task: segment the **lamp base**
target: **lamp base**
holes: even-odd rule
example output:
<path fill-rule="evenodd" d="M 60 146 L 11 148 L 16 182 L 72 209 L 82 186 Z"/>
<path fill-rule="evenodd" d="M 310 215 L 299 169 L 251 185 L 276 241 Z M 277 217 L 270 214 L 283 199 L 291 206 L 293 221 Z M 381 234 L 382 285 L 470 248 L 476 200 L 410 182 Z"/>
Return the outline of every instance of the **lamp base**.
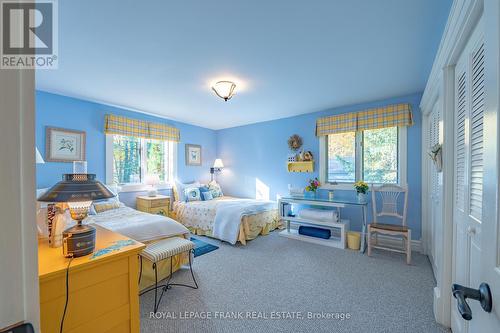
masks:
<path fill-rule="evenodd" d="M 66 229 L 63 233 L 63 255 L 66 257 L 79 257 L 84 256 L 90 254 L 94 251 L 95 247 L 96 230 L 94 227 L 87 225 L 82 225 L 80 221 L 76 226 Z"/>

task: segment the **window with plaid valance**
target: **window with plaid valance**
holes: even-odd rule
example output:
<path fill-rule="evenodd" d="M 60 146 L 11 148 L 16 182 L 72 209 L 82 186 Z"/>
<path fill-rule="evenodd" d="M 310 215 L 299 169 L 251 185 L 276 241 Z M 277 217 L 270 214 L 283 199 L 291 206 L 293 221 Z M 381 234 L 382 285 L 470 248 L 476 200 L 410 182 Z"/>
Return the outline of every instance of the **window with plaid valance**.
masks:
<path fill-rule="evenodd" d="M 316 128 L 316 136 L 325 136 L 331 134 L 347 132 L 360 131 L 364 130 L 398 126 L 411 126 L 413 122 L 411 109 L 411 105 L 407 103 L 401 103 L 377 108 L 373 108 L 361 111 L 324 117 L 317 119 Z"/>
<path fill-rule="evenodd" d="M 167 141 L 180 142 L 180 133 L 179 129 L 168 125 L 135 119 L 109 114 L 105 118 L 105 134 L 114 134 L 137 137 Z"/>

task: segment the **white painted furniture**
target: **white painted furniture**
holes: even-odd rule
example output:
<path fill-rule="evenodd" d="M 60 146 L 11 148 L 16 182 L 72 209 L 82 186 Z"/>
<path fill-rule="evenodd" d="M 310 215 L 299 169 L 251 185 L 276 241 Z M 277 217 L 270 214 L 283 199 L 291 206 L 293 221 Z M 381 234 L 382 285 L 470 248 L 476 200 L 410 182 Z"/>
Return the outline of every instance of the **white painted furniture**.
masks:
<path fill-rule="evenodd" d="M 373 216 L 373 223 L 368 225 L 368 256 L 371 256 L 372 248 L 392 251 L 406 254 L 407 260 L 407 264 L 411 264 L 411 229 L 406 225 L 407 207 L 408 191 L 407 187 L 391 184 L 383 184 L 385 185 L 371 187 Z M 378 234 L 396 237 L 401 237 L 403 240 L 403 248 L 401 249 L 380 246 L 377 239 Z M 378 217 L 384 217 L 384 216 L 401 220 L 401 225 L 381 223 L 378 222 Z M 403 195 L 403 211 L 401 215 L 398 208 L 399 198 Z M 375 235 L 375 242 L 373 242 L 372 235 Z M 379 212 L 377 207 L 382 207 Z"/>
<path fill-rule="evenodd" d="M 366 219 L 366 214 L 367 202 L 359 202 L 355 200 L 348 200 L 321 198 L 311 198 L 299 196 L 295 197 L 284 197 L 279 199 L 279 210 L 280 218 L 286 222 L 286 229 L 280 232 L 280 236 L 309 242 L 327 246 L 345 249 L 346 237 L 346 233 L 349 228 L 349 222 L 341 219 L 340 209 L 350 205 L 360 207 L 363 213 L 363 218 L 362 233 L 360 252 L 364 253 L 365 247 Z M 305 205 L 326 208 L 337 209 L 339 222 L 326 222 L 309 219 L 305 219 L 291 215 L 291 211 L 286 207 L 294 205 Z M 299 234 L 297 229 L 291 229 L 290 224 L 312 226 L 322 228 L 328 228 L 334 231 L 334 234 L 340 234 L 340 238 L 335 235 L 328 239 L 317 238 Z"/>

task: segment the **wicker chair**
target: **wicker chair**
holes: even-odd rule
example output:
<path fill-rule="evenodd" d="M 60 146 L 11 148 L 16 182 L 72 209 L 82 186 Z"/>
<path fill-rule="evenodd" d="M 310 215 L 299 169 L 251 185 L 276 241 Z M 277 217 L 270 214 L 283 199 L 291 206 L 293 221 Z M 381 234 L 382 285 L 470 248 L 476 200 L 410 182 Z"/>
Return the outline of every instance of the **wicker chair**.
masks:
<path fill-rule="evenodd" d="M 373 185 L 371 190 L 372 194 L 373 222 L 368 225 L 368 256 L 371 256 L 372 248 L 387 250 L 406 254 L 407 262 L 408 266 L 411 262 L 411 230 L 406 224 L 408 192 L 409 188 L 391 184 L 385 184 L 377 187 Z M 402 238 L 402 249 L 391 247 L 384 247 L 379 245 L 378 238 L 379 234 L 393 237 Z M 394 224 L 378 223 L 378 217 L 387 216 L 401 220 L 401 224 Z M 401 194 L 404 196 L 403 201 L 403 209 L 402 216 L 398 211 L 398 202 Z M 379 203 L 381 210 L 377 212 L 377 196 L 381 199 Z M 375 234 L 375 241 L 371 238 Z"/>

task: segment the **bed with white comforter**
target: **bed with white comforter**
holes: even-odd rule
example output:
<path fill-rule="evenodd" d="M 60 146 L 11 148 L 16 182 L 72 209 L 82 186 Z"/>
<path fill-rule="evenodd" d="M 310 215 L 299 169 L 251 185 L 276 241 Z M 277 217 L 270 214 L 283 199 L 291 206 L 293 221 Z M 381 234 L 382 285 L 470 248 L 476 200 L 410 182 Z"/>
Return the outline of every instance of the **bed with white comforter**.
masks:
<path fill-rule="evenodd" d="M 193 234 L 204 235 L 219 239 L 234 244 L 239 240 L 243 245 L 248 240 L 255 238 L 258 234 L 266 234 L 282 225 L 277 217 L 277 203 L 272 201 L 245 199 L 224 196 L 212 200 L 204 201 L 194 201 L 188 202 L 176 201 L 174 204 L 174 213 L 177 220 L 187 227 Z"/>
<path fill-rule="evenodd" d="M 181 235 L 185 237 L 189 236 L 189 231 L 186 227 L 174 220 L 164 216 L 151 214 L 135 210 L 122 204 L 119 208 L 109 210 L 93 215 L 88 216 L 83 223 L 92 223 L 121 234 L 140 242 L 149 242 L 170 237 Z"/>

